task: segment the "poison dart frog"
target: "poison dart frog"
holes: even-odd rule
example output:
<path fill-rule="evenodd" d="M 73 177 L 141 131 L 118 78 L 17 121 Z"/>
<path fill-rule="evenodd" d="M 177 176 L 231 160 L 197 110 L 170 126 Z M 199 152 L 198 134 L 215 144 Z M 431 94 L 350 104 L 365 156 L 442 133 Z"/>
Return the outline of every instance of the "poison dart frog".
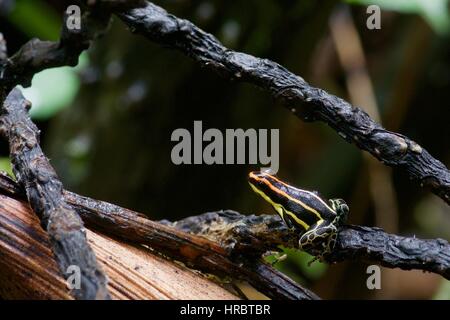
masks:
<path fill-rule="evenodd" d="M 270 203 L 278 214 L 290 229 L 300 232 L 299 245 L 299 249 L 311 252 L 317 252 L 318 259 L 323 260 L 323 256 L 332 252 L 335 246 L 339 229 L 347 220 L 349 208 L 343 199 L 331 199 L 327 201 L 321 198 L 318 193 L 294 187 L 282 181 L 269 173 L 261 172 L 251 172 L 248 177 L 251 188 L 266 201 Z"/>

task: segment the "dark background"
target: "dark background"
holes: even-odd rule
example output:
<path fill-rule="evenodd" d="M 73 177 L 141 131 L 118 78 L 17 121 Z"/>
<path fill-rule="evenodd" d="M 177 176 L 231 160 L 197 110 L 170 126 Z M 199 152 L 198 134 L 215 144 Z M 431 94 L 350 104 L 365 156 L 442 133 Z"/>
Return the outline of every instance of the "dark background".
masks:
<path fill-rule="evenodd" d="M 403 172 L 384 167 L 345 141 L 323 123 L 303 123 L 274 101 L 268 94 L 250 85 L 230 82 L 204 69 L 180 53 L 163 48 L 131 34 L 121 22 L 115 19 L 109 32 L 91 47 L 77 68 L 60 68 L 35 76 L 32 88 L 24 92 L 33 103 L 32 115 L 41 130 L 44 149 L 68 189 L 145 213 L 151 218 L 173 220 L 213 210 L 232 209 L 248 214 L 273 213 L 272 209 L 251 191 L 246 181 L 247 172 L 261 167 L 244 165 L 173 165 L 169 156 L 175 143 L 169 140 L 175 128 L 185 128 L 193 132 L 193 120 L 202 120 L 204 129 L 211 128 L 280 128 L 280 164 L 279 177 L 300 187 L 320 191 L 323 196 L 344 198 L 351 207 L 350 223 L 380 226 L 393 233 L 450 239 L 450 217 L 448 207 L 438 198 L 409 180 Z M 364 83 L 372 84 L 375 106 L 386 129 L 404 134 L 416 141 L 448 166 L 450 162 L 450 82 L 449 71 L 450 57 L 448 1 L 435 1 L 443 4 L 444 10 L 423 9 L 425 1 L 410 1 L 408 5 L 382 6 L 381 30 L 367 30 L 365 1 L 354 4 L 338 1 L 282 1 L 278 0 L 206 1 L 171 0 L 155 2 L 174 14 L 188 19 L 217 37 L 228 47 L 278 62 L 314 85 L 355 103 L 370 113 L 370 96 L 364 90 Z M 310 256 L 289 250 L 289 260 L 276 265 L 296 280 L 308 285 L 323 298 L 450 298 L 449 284 L 436 275 L 383 269 L 383 289 L 375 293 L 366 289 L 365 264 L 344 263 L 331 267 L 318 263 L 309 268 L 305 266 Z M 63 12 L 70 1 L 1 1 L 0 30 L 6 38 L 10 55 L 32 37 L 57 41 Z M 9 169 L 7 145 L 1 142 L 2 168 Z M 353 57 L 355 47 L 361 46 L 363 51 Z"/>

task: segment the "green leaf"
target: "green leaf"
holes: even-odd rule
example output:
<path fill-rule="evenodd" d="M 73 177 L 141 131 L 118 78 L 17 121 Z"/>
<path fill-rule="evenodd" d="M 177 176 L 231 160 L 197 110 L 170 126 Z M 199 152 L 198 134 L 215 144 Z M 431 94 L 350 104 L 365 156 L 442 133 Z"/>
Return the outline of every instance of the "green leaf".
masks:
<path fill-rule="evenodd" d="M 417 14 L 423 17 L 430 25 L 436 33 L 444 35 L 450 33 L 450 15 L 448 7 L 449 0 L 346 0 L 347 3 L 367 6 L 372 5 L 376 5 L 385 10 L 395 11 L 397 12 L 409 14 Z"/>

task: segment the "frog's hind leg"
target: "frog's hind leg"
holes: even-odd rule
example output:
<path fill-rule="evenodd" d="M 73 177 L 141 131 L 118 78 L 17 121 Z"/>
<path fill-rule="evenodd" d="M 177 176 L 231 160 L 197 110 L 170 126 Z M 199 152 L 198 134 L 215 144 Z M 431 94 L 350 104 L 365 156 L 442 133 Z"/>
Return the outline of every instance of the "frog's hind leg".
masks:
<path fill-rule="evenodd" d="M 307 264 L 309 265 L 317 260 L 324 261 L 323 256 L 330 253 L 333 249 L 335 245 L 336 241 L 337 230 L 336 226 L 332 223 L 321 220 L 317 223 L 313 225 L 300 237 L 299 242 L 299 246 L 300 250 L 317 252 L 316 257 L 311 261 Z"/>

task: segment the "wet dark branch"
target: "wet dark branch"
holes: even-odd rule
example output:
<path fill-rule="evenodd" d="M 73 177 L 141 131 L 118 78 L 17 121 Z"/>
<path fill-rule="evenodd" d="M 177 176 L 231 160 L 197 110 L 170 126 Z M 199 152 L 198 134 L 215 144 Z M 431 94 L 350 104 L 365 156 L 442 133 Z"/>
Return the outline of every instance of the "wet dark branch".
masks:
<path fill-rule="evenodd" d="M 415 269 L 427 271 L 442 275 L 446 279 L 450 280 L 450 246 L 449 242 L 443 239 L 419 239 L 415 237 L 405 237 L 387 233 L 380 228 L 373 228 L 362 226 L 348 225 L 339 233 L 339 240 L 336 251 L 327 259 L 332 262 L 336 262 L 355 259 L 371 263 L 374 262 L 386 267 L 408 270 Z"/>
<path fill-rule="evenodd" d="M 40 216 L 42 225 L 49 235 L 54 253 L 60 269 L 66 279 L 74 273 L 68 269 L 71 265 L 79 268 L 81 275 L 80 288 L 73 288 L 72 293 L 76 299 L 106 299 L 110 297 L 106 287 L 106 278 L 98 264 L 94 253 L 87 242 L 83 223 L 78 214 L 65 201 L 63 197 L 63 187 L 50 163 L 43 153 L 39 145 L 39 131 L 28 115 L 28 110 L 31 106 L 18 89 L 13 89 L 6 99 L 0 113 L 0 131 L 8 139 L 13 170 L 19 182 L 25 189 L 28 200 L 34 212 Z"/>
<path fill-rule="evenodd" d="M 343 228 L 339 233 L 336 247 L 332 254 L 326 257 L 327 262 L 333 263 L 345 260 L 356 260 L 378 264 L 391 268 L 400 268 L 405 270 L 416 269 L 437 273 L 450 280 L 450 245 L 447 240 L 439 239 L 424 240 L 413 237 L 405 237 L 389 234 L 378 228 L 349 225 Z M 289 231 L 278 215 L 245 216 L 233 211 L 221 211 L 213 212 L 187 218 L 173 223 L 172 225 L 184 231 L 204 236 L 238 252 L 258 255 L 267 250 L 273 250 L 280 246 L 298 248 L 298 235 Z"/>
<path fill-rule="evenodd" d="M 30 86 L 33 75 L 45 69 L 63 66 L 74 66 L 78 64 L 78 59 L 81 53 L 89 47 L 92 41 L 103 34 L 107 28 L 110 20 L 110 15 L 107 11 L 99 10 L 93 10 L 91 11 L 85 11 L 81 19 L 80 29 L 72 28 L 68 30 L 66 22 L 67 17 L 65 17 L 61 33 L 60 40 L 56 42 L 33 39 L 23 45 L 19 51 L 9 58 L 0 63 L 0 87 L 6 92 L 8 92 L 17 85 L 21 85 L 25 87 Z"/>
<path fill-rule="evenodd" d="M 272 299 L 299 299 L 304 300 L 319 299 L 314 293 L 302 287 L 270 266 L 263 263 L 259 256 L 252 255 L 250 259 L 239 254 L 235 254 L 221 245 L 205 238 L 189 234 L 172 227 L 150 220 L 143 215 L 130 210 L 119 207 L 115 205 L 80 196 L 65 190 L 64 195 L 65 201 L 78 212 L 88 227 L 126 241 L 145 245 L 162 254 L 185 264 L 190 267 L 222 277 L 229 277 L 246 281 Z M 0 175 L 0 192 L 18 199 L 24 199 L 23 192 L 19 185 L 5 175 Z"/>
<path fill-rule="evenodd" d="M 450 204 L 450 172 L 445 165 L 433 157 L 423 148 L 407 137 L 387 130 L 374 121 L 360 108 L 354 107 L 342 99 L 328 93 L 321 89 L 312 87 L 302 78 L 290 72 L 282 66 L 274 62 L 231 50 L 225 47 L 213 36 L 205 32 L 187 20 L 181 19 L 168 13 L 163 9 L 151 3 L 147 3 L 144 7 L 131 9 L 117 13 L 120 18 L 125 22 L 132 32 L 136 32 L 161 45 L 178 50 L 206 67 L 228 79 L 249 82 L 271 93 L 274 98 L 278 99 L 297 116 L 306 121 L 321 121 L 326 123 L 342 136 L 346 141 L 354 143 L 357 147 L 370 153 L 383 163 L 389 166 L 401 168 L 407 172 L 410 178 L 415 180 L 422 186 L 430 187 L 431 191 L 443 199 L 446 203 Z"/>

